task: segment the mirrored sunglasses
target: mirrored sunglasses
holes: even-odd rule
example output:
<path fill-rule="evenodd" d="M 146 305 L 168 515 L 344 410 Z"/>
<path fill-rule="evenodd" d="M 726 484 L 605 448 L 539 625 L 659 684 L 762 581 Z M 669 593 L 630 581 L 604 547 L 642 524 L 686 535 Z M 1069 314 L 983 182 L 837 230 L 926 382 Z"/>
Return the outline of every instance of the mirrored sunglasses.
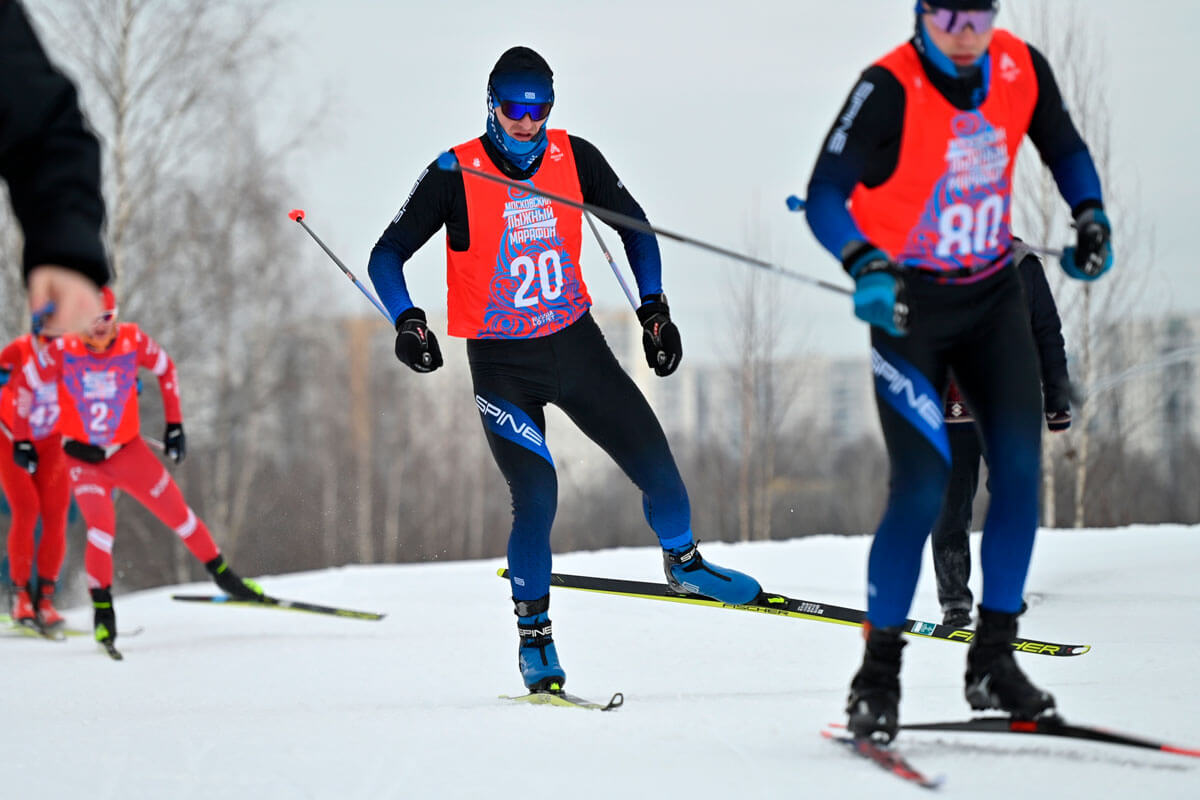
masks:
<path fill-rule="evenodd" d="M 926 13 L 936 27 L 947 33 L 957 34 L 970 27 L 977 33 L 986 33 L 992 29 L 997 14 L 996 10 L 953 10 L 926 6 Z"/>
<path fill-rule="evenodd" d="M 514 121 L 519 121 L 527 114 L 535 121 L 541 121 L 547 118 L 552 108 L 553 103 L 527 103 L 515 101 L 502 100 L 499 104 L 500 109 L 504 116 Z"/>

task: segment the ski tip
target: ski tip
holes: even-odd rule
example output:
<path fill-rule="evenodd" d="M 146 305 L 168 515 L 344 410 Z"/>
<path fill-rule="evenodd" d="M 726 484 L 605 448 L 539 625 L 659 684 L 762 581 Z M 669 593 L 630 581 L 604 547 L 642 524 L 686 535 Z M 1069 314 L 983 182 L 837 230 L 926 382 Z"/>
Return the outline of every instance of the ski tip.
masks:
<path fill-rule="evenodd" d="M 806 203 L 803 199 L 796 195 L 791 195 L 787 197 L 786 202 L 788 209 L 793 212 L 799 212 L 805 210 L 806 206 Z"/>
<path fill-rule="evenodd" d="M 502 578 L 507 577 L 507 568 L 503 567 L 497 568 L 497 575 Z"/>
<path fill-rule="evenodd" d="M 438 156 L 437 163 L 438 168 L 444 171 L 453 171 L 459 168 L 459 163 L 455 155 L 452 151 L 445 151 Z"/>
<path fill-rule="evenodd" d="M 305 213 L 303 209 L 294 209 L 288 212 L 289 219 L 298 222 L 304 219 Z"/>
<path fill-rule="evenodd" d="M 1163 745 L 1161 749 L 1163 752 L 1186 756 L 1200 758 L 1200 749 L 1185 748 L 1172 745 Z"/>

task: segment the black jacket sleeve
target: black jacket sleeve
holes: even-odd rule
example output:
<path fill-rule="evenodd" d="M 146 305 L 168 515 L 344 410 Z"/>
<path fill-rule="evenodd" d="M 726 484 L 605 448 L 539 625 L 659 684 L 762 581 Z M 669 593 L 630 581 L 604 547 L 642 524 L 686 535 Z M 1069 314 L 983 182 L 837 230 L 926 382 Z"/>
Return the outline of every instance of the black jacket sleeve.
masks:
<path fill-rule="evenodd" d="M 585 139 L 571 134 L 570 140 L 584 202 L 646 222 L 648 217 L 597 148 Z M 656 235 L 609 223 L 618 233 L 638 286 L 638 294 L 642 299 L 663 292 L 661 256 Z"/>
<path fill-rule="evenodd" d="M 441 170 L 435 161 L 428 165 L 418 178 L 406 201 L 383 233 L 376 246 L 394 251 L 402 262 L 406 262 L 445 224 L 450 248 L 461 253 L 469 248 L 469 231 L 464 184 L 461 172 Z"/>
<path fill-rule="evenodd" d="M 1043 161 L 1048 165 L 1053 165 L 1065 157 L 1087 150 L 1086 144 L 1079 133 L 1067 109 L 1051 67 L 1045 57 L 1030 44 L 1028 48 L 1032 60 L 1037 81 L 1038 93 L 1037 99 L 1027 134 L 1037 149 Z"/>
<path fill-rule="evenodd" d="M 100 286 L 109 282 L 110 274 L 101 236 L 105 209 L 100 186 L 100 154 L 98 142 L 83 120 L 74 86 L 50 63 L 26 17 L 23 7 L 14 0 L 1 0 L 0 5 L 0 175 L 7 182 L 14 211 L 26 236 L 23 260 L 24 275 L 39 264 L 56 264 L 81 272 Z"/>
<path fill-rule="evenodd" d="M 1036 348 L 1039 354 L 1045 411 L 1050 412 L 1070 410 L 1070 386 L 1061 320 L 1040 259 L 1032 254 L 1025 254 L 1019 262 L 1018 267 L 1025 290 Z"/>

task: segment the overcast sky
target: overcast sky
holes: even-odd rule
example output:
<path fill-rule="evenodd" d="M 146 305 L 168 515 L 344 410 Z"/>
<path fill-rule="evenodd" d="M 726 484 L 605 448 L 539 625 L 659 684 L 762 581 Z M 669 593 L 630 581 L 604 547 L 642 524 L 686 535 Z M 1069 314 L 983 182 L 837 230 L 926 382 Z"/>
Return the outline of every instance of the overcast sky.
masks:
<path fill-rule="evenodd" d="M 850 285 L 834 259 L 818 246 L 801 216 L 786 211 L 787 194 L 802 194 L 824 134 L 861 69 L 911 34 L 911 0 L 753 0 L 704 4 L 667 0 L 574 0 L 562 3 L 523 4 L 461 0 L 373 2 L 366 0 L 286 0 L 281 22 L 299 54 L 275 86 L 282 107 L 328 97 L 329 123 L 290 172 L 299 192 L 280 205 L 306 207 L 310 223 L 364 278 L 368 252 L 410 190 L 417 175 L 438 153 L 484 131 L 486 77 L 500 52 L 517 43 L 537 49 L 554 68 L 557 102 L 549 122 L 597 144 L 656 225 L 737 250 L 754 252 L 794 270 Z M 1200 27 L 1200 5 L 1182 0 L 1087 0 L 1079 5 L 1108 55 L 1117 181 L 1104 188 L 1113 214 L 1136 197 L 1145 220 L 1155 226 L 1159 259 L 1153 287 L 1144 302 L 1145 313 L 1200 309 L 1200 274 L 1189 246 L 1194 228 L 1200 111 L 1187 74 L 1171 69 L 1193 50 Z M 673 242 L 662 241 L 665 285 L 689 355 L 700 356 L 715 345 L 712 330 L 724 324 L 727 284 L 751 269 Z M 866 327 L 854 319 L 848 299 L 786 279 L 772 278 L 792 314 L 794 343 L 813 351 L 865 355 Z M 439 233 L 405 269 L 413 298 L 428 309 L 444 308 L 444 237 Z M 626 302 L 594 243 L 585 237 L 583 271 L 597 306 L 616 306 Z M 361 301 L 330 264 L 328 293 L 353 310 Z M 1002 4 L 1001 25 L 1010 24 L 1025 5 L 1043 0 L 1014 0 Z M 1139 243 L 1117 240 L 1118 265 L 1106 280 L 1122 280 L 1120 252 Z M 1072 1 L 1047 0 L 1064 19 Z"/>

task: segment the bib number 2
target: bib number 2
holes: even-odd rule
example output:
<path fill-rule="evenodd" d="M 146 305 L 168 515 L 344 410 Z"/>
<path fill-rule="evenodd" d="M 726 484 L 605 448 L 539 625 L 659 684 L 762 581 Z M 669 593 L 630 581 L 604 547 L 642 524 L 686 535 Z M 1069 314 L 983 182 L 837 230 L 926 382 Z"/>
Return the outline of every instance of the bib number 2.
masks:
<path fill-rule="evenodd" d="M 564 284 L 560 255 L 555 249 L 542 251 L 538 256 L 536 264 L 530 256 L 520 256 L 510 261 L 510 277 L 523 279 L 514 296 L 514 304 L 518 309 L 537 305 L 541 299 L 553 300 L 561 296 Z M 535 279 L 539 285 L 538 289 L 534 288 Z"/>
<path fill-rule="evenodd" d="M 109 407 L 107 403 L 101 402 L 94 402 L 89 407 L 91 418 L 89 426 L 89 430 L 94 432 L 101 433 L 106 432 L 108 428 Z"/>

